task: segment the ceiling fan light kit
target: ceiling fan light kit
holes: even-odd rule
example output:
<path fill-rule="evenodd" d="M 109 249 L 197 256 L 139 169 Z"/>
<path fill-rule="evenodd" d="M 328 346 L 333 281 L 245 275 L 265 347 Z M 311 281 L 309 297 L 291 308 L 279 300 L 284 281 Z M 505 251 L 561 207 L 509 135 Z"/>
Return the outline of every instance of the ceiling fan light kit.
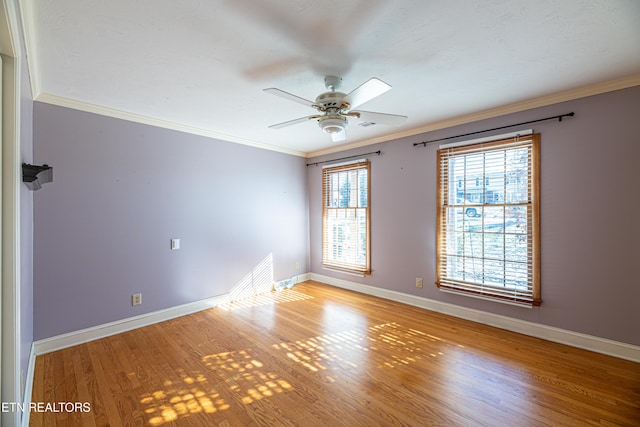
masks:
<path fill-rule="evenodd" d="M 349 123 L 348 118 L 354 118 L 361 119 L 362 114 L 370 118 L 375 117 L 375 123 L 398 125 L 405 121 L 408 117 L 404 116 L 351 110 L 390 90 L 391 86 L 375 77 L 370 79 L 348 94 L 336 91 L 341 87 L 342 77 L 327 75 L 324 80 L 325 86 L 328 91 L 317 96 L 314 102 L 275 88 L 268 88 L 264 91 L 283 98 L 312 107 L 321 113 L 269 126 L 274 129 L 278 129 L 311 120 L 317 120 L 319 126 L 323 131 L 331 136 L 334 142 L 343 141 L 346 137 L 346 130 Z M 373 123 L 373 120 L 367 119 Z"/>
<path fill-rule="evenodd" d="M 325 132 L 329 134 L 333 134 L 341 132 L 346 130 L 347 124 L 347 118 L 339 115 L 324 115 L 326 116 L 321 116 L 318 120 L 319 127 Z"/>

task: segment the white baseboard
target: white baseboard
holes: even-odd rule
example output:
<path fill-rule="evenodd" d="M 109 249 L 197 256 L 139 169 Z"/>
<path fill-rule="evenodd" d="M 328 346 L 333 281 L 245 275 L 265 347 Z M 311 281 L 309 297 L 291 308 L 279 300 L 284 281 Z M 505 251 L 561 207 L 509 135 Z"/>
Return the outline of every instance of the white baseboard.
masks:
<path fill-rule="evenodd" d="M 32 343 L 30 351 L 26 375 L 25 382 L 25 389 L 23 395 L 23 408 L 29 408 L 30 406 L 32 395 L 35 365 L 36 354 L 35 353 L 34 344 Z M 22 412 L 20 423 L 21 427 L 28 427 L 30 419 L 30 410 L 26 410 Z"/>
<path fill-rule="evenodd" d="M 403 293 L 313 273 L 311 273 L 308 279 L 333 286 L 395 301 L 437 312 L 519 333 L 600 353 L 640 363 L 640 346 L 633 345 L 558 328 L 477 310 Z"/>
<path fill-rule="evenodd" d="M 37 356 L 109 336 L 146 326 L 204 310 L 214 307 L 224 302 L 228 294 L 217 296 L 198 301 L 149 313 L 112 322 L 36 341 L 33 344 L 33 353 Z"/>
<path fill-rule="evenodd" d="M 312 280 L 311 277 L 312 273 L 304 273 L 297 276 L 294 276 L 294 284 L 299 283 L 310 280 Z"/>
<path fill-rule="evenodd" d="M 228 293 L 222 295 L 194 302 L 112 322 L 40 340 L 34 342 L 32 346 L 32 352 L 36 356 L 59 350 L 109 336 L 157 323 L 211 308 L 223 303 L 227 302 Z M 290 278 L 293 285 L 310 279 L 311 273 L 304 273 Z"/>

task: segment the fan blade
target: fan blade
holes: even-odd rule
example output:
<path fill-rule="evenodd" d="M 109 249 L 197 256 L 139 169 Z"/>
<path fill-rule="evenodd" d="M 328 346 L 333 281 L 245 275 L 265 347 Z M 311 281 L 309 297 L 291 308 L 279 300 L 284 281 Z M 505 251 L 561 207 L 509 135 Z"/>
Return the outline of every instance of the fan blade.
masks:
<path fill-rule="evenodd" d="M 276 88 L 267 88 L 262 90 L 266 92 L 286 99 L 308 106 L 313 107 L 314 102 L 297 96 L 287 92 L 281 90 Z"/>
<path fill-rule="evenodd" d="M 350 108 L 354 108 L 367 102 L 391 89 L 391 86 L 375 77 L 370 79 L 355 89 L 343 98 L 342 102 L 349 102 Z"/>
<path fill-rule="evenodd" d="M 316 116 L 306 116 L 304 117 L 276 124 L 269 126 L 269 128 L 274 129 L 278 129 L 305 122 L 315 117 Z"/>
<path fill-rule="evenodd" d="M 345 141 L 346 139 L 346 129 L 340 132 L 331 134 L 332 142 L 338 142 Z"/>
<path fill-rule="evenodd" d="M 366 111 L 358 110 L 356 111 L 351 111 L 351 113 L 359 113 L 359 121 L 369 122 L 377 124 L 381 124 L 398 126 L 406 121 L 408 117 L 406 116 L 383 113 L 372 112 Z"/>

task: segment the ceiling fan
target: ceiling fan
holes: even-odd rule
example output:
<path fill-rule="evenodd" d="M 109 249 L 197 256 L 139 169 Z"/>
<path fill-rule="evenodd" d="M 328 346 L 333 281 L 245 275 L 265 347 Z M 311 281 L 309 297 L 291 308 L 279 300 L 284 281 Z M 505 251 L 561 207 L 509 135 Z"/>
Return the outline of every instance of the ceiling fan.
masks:
<path fill-rule="evenodd" d="M 390 90 L 391 86 L 377 78 L 371 78 L 348 94 L 336 91 L 341 88 L 342 78 L 335 76 L 326 76 L 324 80 L 327 91 L 316 97 L 315 102 L 297 96 L 276 88 L 268 88 L 263 91 L 311 107 L 317 110 L 319 114 L 311 115 L 269 126 L 269 128 L 278 129 L 304 122 L 310 120 L 316 120 L 323 131 L 331 135 L 333 141 L 338 142 L 346 139 L 346 130 L 349 118 L 357 118 L 370 124 L 400 125 L 408 118 L 405 116 L 357 110 L 353 109 Z"/>

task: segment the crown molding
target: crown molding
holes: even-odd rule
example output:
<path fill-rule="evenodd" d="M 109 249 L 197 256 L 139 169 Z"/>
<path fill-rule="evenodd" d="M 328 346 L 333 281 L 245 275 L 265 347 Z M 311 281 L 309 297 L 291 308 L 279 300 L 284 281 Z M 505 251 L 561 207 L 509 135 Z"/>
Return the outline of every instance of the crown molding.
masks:
<path fill-rule="evenodd" d="M 604 93 L 640 85 L 640 73 L 629 76 L 578 88 L 572 89 L 511 104 L 478 112 L 439 121 L 415 128 L 379 137 L 318 151 L 307 153 L 306 157 L 311 158 L 384 142 L 405 137 L 411 136 L 473 122 L 555 104 Z"/>
<path fill-rule="evenodd" d="M 302 157 L 311 158 L 344 151 L 411 136 L 473 122 L 564 102 L 640 85 L 640 73 L 631 76 L 560 92 L 478 112 L 451 118 L 428 124 L 424 126 L 339 146 L 311 152 L 304 152 L 262 143 L 233 136 L 138 114 L 63 97 L 44 92 L 38 93 L 34 100 L 40 102 L 125 120 L 211 138 Z"/>
<path fill-rule="evenodd" d="M 231 142 L 302 157 L 311 158 L 420 134 L 481 120 L 544 106 L 640 85 L 640 74 L 634 75 L 560 92 L 470 114 L 455 117 L 431 123 L 418 127 L 373 138 L 310 152 L 306 152 L 275 146 L 220 133 L 145 116 L 125 111 L 62 97 L 42 91 L 42 83 L 37 30 L 34 7 L 34 0 L 17 0 L 23 28 L 30 81 L 33 95 L 35 101 L 51 104 L 154 126 Z"/>
<path fill-rule="evenodd" d="M 89 103 L 42 92 L 35 97 L 34 101 L 68 108 L 124 120 L 201 136 L 240 144 L 301 157 L 305 157 L 307 153 L 299 151 L 275 146 L 220 133 L 146 116 L 122 110 Z"/>

